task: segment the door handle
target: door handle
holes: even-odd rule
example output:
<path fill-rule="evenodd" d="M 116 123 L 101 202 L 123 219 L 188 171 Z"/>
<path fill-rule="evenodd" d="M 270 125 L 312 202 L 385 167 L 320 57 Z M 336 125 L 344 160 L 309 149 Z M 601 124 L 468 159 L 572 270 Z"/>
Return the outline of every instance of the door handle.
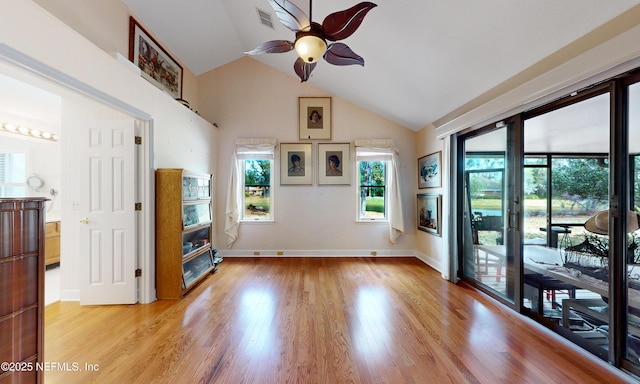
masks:
<path fill-rule="evenodd" d="M 87 224 L 89 223 L 89 219 L 88 218 L 84 218 L 80 220 L 80 223 L 83 224 Z"/>
<path fill-rule="evenodd" d="M 510 209 L 508 209 L 508 230 L 519 230 L 519 211 L 515 212 L 515 213 Z M 515 219 L 515 225 L 514 222 L 514 217 Z"/>

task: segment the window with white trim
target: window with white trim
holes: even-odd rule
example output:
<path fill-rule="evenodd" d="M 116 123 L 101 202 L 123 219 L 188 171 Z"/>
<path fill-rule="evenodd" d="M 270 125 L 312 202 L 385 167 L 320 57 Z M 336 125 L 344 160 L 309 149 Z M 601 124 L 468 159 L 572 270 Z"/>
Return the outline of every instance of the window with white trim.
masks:
<path fill-rule="evenodd" d="M 277 139 L 261 138 L 240 138 L 236 140 L 231 160 L 228 187 L 229 187 L 225 210 L 225 233 L 227 237 L 227 246 L 231 247 L 239 235 L 239 227 L 242 222 L 258 222 L 273 221 L 273 178 L 272 173 L 275 149 Z"/>
<path fill-rule="evenodd" d="M 26 177 L 26 153 L 0 153 L 0 197 L 13 197 L 26 196 L 27 191 L 25 183 Z"/>
<path fill-rule="evenodd" d="M 243 193 L 241 197 L 243 210 L 241 212 L 240 220 L 245 221 L 257 221 L 272 220 L 271 204 L 272 200 L 272 178 L 271 173 L 273 162 L 273 158 L 264 158 L 260 154 L 256 154 L 250 159 L 240 159 L 243 178 Z"/>
<path fill-rule="evenodd" d="M 387 220 L 387 195 L 386 190 L 388 165 L 386 160 L 370 158 L 362 154 L 357 158 L 358 180 L 358 205 L 359 209 L 358 214 L 358 220 L 366 221 L 375 220 Z"/>
<path fill-rule="evenodd" d="M 396 243 L 397 238 L 404 232 L 404 222 L 402 210 L 402 200 L 399 187 L 399 152 L 392 139 L 356 139 L 355 143 L 357 167 L 358 173 L 358 186 L 357 191 L 358 205 L 357 222 L 387 222 L 389 227 L 389 239 L 391 243 Z"/>

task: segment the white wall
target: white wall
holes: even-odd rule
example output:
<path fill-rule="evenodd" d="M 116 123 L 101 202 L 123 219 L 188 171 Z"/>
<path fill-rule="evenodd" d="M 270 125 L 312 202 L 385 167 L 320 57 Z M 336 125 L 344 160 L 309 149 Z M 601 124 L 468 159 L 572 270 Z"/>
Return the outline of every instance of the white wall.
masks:
<path fill-rule="evenodd" d="M 423 231 L 417 231 L 416 240 L 416 253 L 419 258 L 435 269 L 443 273 L 443 277 L 447 277 L 450 271 L 446 270 L 449 256 L 443 253 L 443 249 L 447 246 L 446 242 L 447 234 L 447 226 L 450 219 L 447 214 L 448 200 L 448 178 L 446 172 L 448 168 L 446 162 L 447 158 L 447 154 L 444 150 L 443 141 L 435 138 L 435 126 L 429 126 L 417 132 L 415 143 L 416 143 L 416 155 L 417 159 L 435 153 L 440 152 L 440 156 L 442 164 L 440 171 L 442 186 L 437 188 L 432 188 L 418 189 L 416 184 L 415 194 L 438 194 L 441 196 L 442 212 L 440 223 L 441 231 L 440 237 Z"/>
<path fill-rule="evenodd" d="M 183 167 L 199 172 L 213 173 L 217 166 L 215 154 L 217 132 L 212 125 L 180 104 L 117 61 L 114 57 L 99 48 L 29 0 L 0 0 L 0 29 L 1 43 L 71 78 L 74 82 L 96 90 L 106 97 L 125 104 L 139 111 L 141 115 L 151 117 L 154 149 L 152 167 Z M 81 274 L 72 269 L 80 256 L 77 246 L 78 223 L 66 200 L 62 200 L 62 216 L 71 218 L 62 227 L 62 272 L 63 298 L 76 300 Z M 73 142 L 68 137 L 64 147 L 70 149 L 62 154 L 63 172 L 74 172 L 74 163 L 66 158 L 73 149 Z M 60 188 L 69 191 L 77 187 L 84 180 L 62 177 L 70 183 Z M 126 57 L 127 52 L 119 52 Z M 147 242 L 154 238 L 148 237 Z"/>
<path fill-rule="evenodd" d="M 227 195 L 226 182 L 229 171 L 229 163 L 235 140 L 242 137 L 263 137 L 276 138 L 279 143 L 311 142 L 299 139 L 298 116 L 298 97 L 332 97 L 332 136 L 330 141 L 313 141 L 314 172 L 317 179 L 317 142 L 341 143 L 363 138 L 393 138 L 400 151 L 400 182 L 404 205 L 404 222 L 406 233 L 399 238 L 397 244 L 390 243 L 388 223 L 356 223 L 357 203 L 355 168 L 353 163 L 351 185 L 330 186 L 314 184 L 306 186 L 281 186 L 279 180 L 279 152 L 274 169 L 274 223 L 241 223 L 238 239 L 231 249 L 226 249 L 223 215 L 218 215 L 218 238 L 220 242 L 219 251 L 224 255 L 252 255 L 255 250 L 270 255 L 283 250 L 285 255 L 369 255 L 372 250 L 379 255 L 414 255 L 415 222 L 415 186 L 417 182 L 415 148 L 415 132 L 403 127 L 307 84 L 301 84 L 294 74 L 284 74 L 250 58 L 243 58 L 200 76 L 200 103 L 208 107 L 201 112 L 215 114 L 210 116 L 219 126 L 218 176 L 221 181 L 215 195 L 219 213 L 223 213 Z"/>
<path fill-rule="evenodd" d="M 121 54 L 124 58 L 128 58 L 129 36 L 129 17 L 133 12 L 120 0 L 102 0 L 98 1 L 76 0 L 33 0 L 39 5 L 104 51 L 112 55 L 117 52 Z M 180 62 L 180 58 L 168 50 L 168 52 L 183 66 L 183 93 L 182 98 L 189 101 L 190 105 L 194 110 L 198 110 L 197 91 L 198 87 L 195 76 Z M 154 37 L 163 48 L 167 49 L 166 45 L 154 35 Z M 143 27 L 153 35 L 152 31 L 142 23 Z"/>

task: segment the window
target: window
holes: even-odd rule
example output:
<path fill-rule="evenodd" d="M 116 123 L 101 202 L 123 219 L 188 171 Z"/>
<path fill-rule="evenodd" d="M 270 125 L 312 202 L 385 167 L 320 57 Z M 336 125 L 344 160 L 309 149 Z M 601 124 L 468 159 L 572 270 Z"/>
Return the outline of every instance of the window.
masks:
<path fill-rule="evenodd" d="M 244 192 L 242 198 L 244 210 L 242 212 L 241 220 L 250 221 L 271 220 L 271 186 L 272 184 L 271 179 L 272 159 L 248 159 L 240 160 L 242 164 L 244 179 Z"/>
<path fill-rule="evenodd" d="M 227 237 L 227 246 L 231 247 L 238 237 L 239 225 L 243 222 L 260 222 L 273 221 L 273 204 L 272 171 L 276 143 L 276 139 L 246 138 L 236 139 L 236 141 L 230 164 L 229 187 L 225 212 L 225 233 Z"/>
<path fill-rule="evenodd" d="M 391 243 L 396 243 L 397 238 L 404 232 L 404 228 L 402 208 L 402 201 L 399 190 L 398 173 L 399 154 L 393 139 L 360 139 L 355 141 L 357 167 L 358 171 L 358 185 L 357 192 L 358 206 L 357 221 L 379 222 L 383 221 L 388 222 L 390 239 Z"/>
<path fill-rule="evenodd" d="M 357 165 L 359 170 L 358 184 L 359 186 L 359 209 L 358 220 L 386 220 L 387 216 L 386 182 L 387 176 L 387 161 L 381 160 L 360 160 Z"/>
<path fill-rule="evenodd" d="M 12 197 L 25 196 L 27 191 L 26 190 L 25 182 L 26 178 L 26 154 L 22 153 L 0 153 L 0 197 Z"/>

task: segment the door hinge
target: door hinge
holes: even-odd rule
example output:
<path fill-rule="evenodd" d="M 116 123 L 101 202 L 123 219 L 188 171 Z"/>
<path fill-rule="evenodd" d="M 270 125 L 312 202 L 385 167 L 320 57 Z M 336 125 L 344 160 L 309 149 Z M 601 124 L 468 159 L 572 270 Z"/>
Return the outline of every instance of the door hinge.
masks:
<path fill-rule="evenodd" d="M 135 270 L 135 277 L 140 277 L 142 274 L 142 270 L 139 268 Z"/>
<path fill-rule="evenodd" d="M 135 136 L 135 144 L 137 145 L 141 145 L 142 143 L 142 137 L 140 136 Z"/>
<path fill-rule="evenodd" d="M 142 209 L 142 203 L 138 203 L 140 202 L 136 203 L 135 204 L 135 211 L 141 211 Z"/>

